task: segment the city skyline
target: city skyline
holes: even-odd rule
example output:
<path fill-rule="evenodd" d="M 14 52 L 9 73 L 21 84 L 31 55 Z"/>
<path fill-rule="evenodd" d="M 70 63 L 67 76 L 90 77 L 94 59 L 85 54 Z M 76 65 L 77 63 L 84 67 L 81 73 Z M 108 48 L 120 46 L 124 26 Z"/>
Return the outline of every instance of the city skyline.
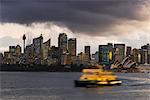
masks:
<path fill-rule="evenodd" d="M 109 45 L 111 44 L 114 49 L 115 47 L 115 45 L 121 44 L 122 46 L 122 44 L 126 47 L 124 49 L 126 50 L 124 51 L 127 56 L 126 51 L 127 53 L 127 48 L 130 47 L 131 47 L 131 50 L 138 49 L 139 49 L 144 45 L 140 45 L 139 48 L 132 47 L 131 45 L 127 45 L 124 43 L 113 43 L 107 42 L 109 43 L 101 44 L 95 44 L 97 45 L 97 49 L 93 50 L 95 51 L 90 51 L 93 49 L 91 45 L 83 45 L 82 49 L 83 48 L 80 52 L 79 49 L 81 49 L 77 47 L 78 44 L 76 43 L 76 55 L 82 52 L 85 52 L 86 54 L 86 48 L 88 47 L 87 51 L 90 50 L 89 52 L 91 55 L 94 54 L 99 51 L 99 47 L 100 45 L 104 46 Z M 59 47 L 59 42 L 56 43 L 58 44 L 55 45 L 51 43 L 51 40 L 54 40 L 51 38 L 49 38 L 46 40 L 43 38 L 43 34 L 38 35 L 40 36 L 34 37 L 31 41 L 30 39 L 30 43 L 27 43 L 28 39 L 26 41 L 25 39 L 25 44 L 24 43 L 23 36 L 25 35 L 26 36 L 24 33 L 21 40 L 23 42 L 19 44 L 19 43 L 12 45 L 8 45 L 7 49 L 2 52 L 0 52 L 1 53 L 3 53 L 9 51 L 9 47 L 14 46 L 20 46 L 22 48 L 21 52 L 24 53 L 24 51 L 27 47 L 32 45 L 33 43 L 34 45 L 34 40 L 42 36 L 42 42 L 43 44 L 50 40 L 50 47 L 54 47 L 52 46 L 56 47 Z M 71 37 L 67 37 L 69 36 L 65 33 L 59 33 L 59 34 L 56 41 L 60 41 L 59 40 L 59 36 L 62 34 L 65 34 L 67 38 L 67 41 L 73 40 L 72 39 L 74 40 L 74 38 L 77 43 L 78 39 L 79 38 Z M 149 45 L 149 43 L 145 43 L 147 44 L 143 44 L 145 45 Z M 68 49 L 69 47 L 68 46 L 67 47 Z M 67 43 L 67 44 L 68 45 L 68 41 Z M 44 39 L 45 41 L 43 41 Z M 24 47 L 25 46 L 25 49 Z"/>
<path fill-rule="evenodd" d="M 99 48 L 95 53 L 91 53 L 91 46 L 84 46 L 84 51 L 83 51 L 79 53 L 75 52 L 78 50 L 77 45 L 77 38 L 69 38 L 66 33 L 60 33 L 58 37 L 58 47 L 54 45 L 55 46 L 51 45 L 51 40 L 50 38 L 46 41 L 44 43 L 42 33 L 40 36 L 33 39 L 31 44 L 29 45 L 25 45 L 26 37 L 25 35 L 22 36 L 23 44 L 24 45 L 23 50 L 22 49 L 19 45 L 15 46 L 9 46 L 9 51 L 4 51 L 4 57 L 2 53 L 1 52 L 1 57 L 0 59 L 2 59 L 1 63 L 8 64 L 27 64 L 31 65 L 33 64 L 52 65 L 75 65 L 75 64 L 79 66 L 88 64 L 92 64 L 96 63 L 100 64 L 104 66 L 107 66 L 106 69 L 114 68 L 119 66 L 121 65 L 125 67 L 128 67 L 135 66 L 138 64 L 149 64 L 150 62 L 150 44 L 142 45 L 141 48 L 133 48 L 129 46 L 126 46 L 126 44 L 117 44 L 107 43 L 107 45 L 99 45 L 98 44 Z M 24 51 L 22 53 L 21 50 Z"/>
<path fill-rule="evenodd" d="M 133 100 L 148 100 L 150 97 L 150 33 L 150 0 L 0 0 L 0 100 L 10 99 L 11 100 L 67 100 L 102 100 Z"/>
<path fill-rule="evenodd" d="M 8 45 L 16 45 L 19 43 L 22 47 L 22 35 L 25 34 L 27 35 L 27 44 L 30 44 L 32 39 L 39 36 L 42 32 L 45 41 L 49 38 L 51 38 L 51 44 L 57 46 L 57 39 L 59 33 L 67 33 L 68 37 L 73 38 L 77 38 L 77 43 L 78 53 L 84 50 L 84 46 L 89 45 L 91 46 L 91 52 L 93 53 L 97 50 L 99 45 L 110 43 L 124 43 L 128 46 L 132 46 L 134 48 L 140 48 L 140 46 L 150 43 L 150 14 L 149 9 L 150 11 L 150 5 L 149 7 L 150 1 L 148 0 L 131 0 L 133 1 L 127 0 L 123 1 L 109 0 L 98 0 L 94 1 L 88 0 L 89 1 L 80 0 L 76 1 L 72 0 L 71 1 L 67 0 L 59 0 L 55 1 L 49 0 L 26 0 L 28 1 L 20 0 L 3 0 L 1 1 L 0 33 L 0 52 L 8 51 Z"/>

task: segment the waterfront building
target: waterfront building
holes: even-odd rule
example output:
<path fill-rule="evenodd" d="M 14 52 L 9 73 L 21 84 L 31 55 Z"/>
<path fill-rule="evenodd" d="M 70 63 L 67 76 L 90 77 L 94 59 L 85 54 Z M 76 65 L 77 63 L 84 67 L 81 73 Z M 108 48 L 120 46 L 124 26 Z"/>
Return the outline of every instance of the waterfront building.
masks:
<path fill-rule="evenodd" d="M 41 64 L 41 60 L 43 59 L 43 54 L 42 56 L 43 52 L 42 54 L 43 51 L 42 49 L 43 41 L 43 37 L 41 33 L 41 36 L 33 39 L 33 53 L 35 54 L 33 54 L 35 62 L 37 62 L 37 64 Z"/>
<path fill-rule="evenodd" d="M 48 65 L 56 65 L 60 64 L 60 48 L 58 47 L 52 46 L 50 49 L 48 59 Z"/>
<path fill-rule="evenodd" d="M 19 56 L 21 55 L 21 47 L 22 46 L 18 45 L 16 47 L 16 55 Z"/>
<path fill-rule="evenodd" d="M 90 61 L 91 59 L 91 55 L 90 46 L 85 46 L 84 49 L 86 55 L 88 56 L 88 60 Z"/>
<path fill-rule="evenodd" d="M 139 61 L 138 62 L 139 58 L 138 60 L 139 54 L 139 50 L 135 48 L 134 48 L 132 52 L 133 54 L 133 58 L 132 58 L 135 63 L 138 63 Z"/>
<path fill-rule="evenodd" d="M 15 64 L 19 62 L 19 59 L 21 55 L 21 48 L 18 44 L 17 46 L 9 46 L 10 58 L 10 64 Z"/>
<path fill-rule="evenodd" d="M 99 45 L 99 63 L 102 65 L 106 66 L 106 69 L 109 69 L 109 67 L 113 62 L 114 58 L 113 55 L 114 55 L 113 51 L 113 47 L 112 43 L 108 43 L 107 45 Z"/>
<path fill-rule="evenodd" d="M 20 63 L 24 63 L 27 64 L 31 64 L 35 63 L 34 60 L 35 60 L 34 57 L 34 51 L 33 44 L 28 45 L 26 46 L 24 55 L 23 62 Z M 25 63 L 24 61 L 25 59 Z"/>
<path fill-rule="evenodd" d="M 51 41 L 51 39 L 47 40 L 47 41 L 43 43 L 42 47 L 43 55 L 43 60 L 46 60 L 47 59 L 49 54 L 48 54 L 50 49 Z"/>
<path fill-rule="evenodd" d="M 147 49 L 141 49 L 141 63 L 144 64 L 148 64 L 148 53 Z"/>
<path fill-rule="evenodd" d="M 76 47 L 76 38 L 70 38 L 68 41 L 68 51 L 69 55 L 74 56 L 76 56 L 76 50 L 77 52 Z"/>
<path fill-rule="evenodd" d="M 55 58 L 59 59 L 60 55 L 59 57 L 60 53 L 59 55 L 60 52 L 59 49 L 60 51 L 59 47 L 52 46 L 50 50 L 49 56 L 53 57 L 51 58 Z"/>
<path fill-rule="evenodd" d="M 115 49 L 114 54 L 115 59 L 113 60 L 120 62 L 124 59 L 125 55 L 125 44 L 114 44 L 114 51 Z"/>
<path fill-rule="evenodd" d="M 127 46 L 126 49 L 126 56 L 131 56 L 131 52 L 132 48 L 131 46 Z"/>
<path fill-rule="evenodd" d="M 22 46 L 18 45 L 16 47 L 15 55 L 16 53 L 15 57 L 16 55 L 16 63 L 19 63 L 21 55 L 21 47 Z"/>
<path fill-rule="evenodd" d="M 138 49 L 138 64 L 141 64 L 141 49 Z"/>
<path fill-rule="evenodd" d="M 71 65 L 69 64 L 76 64 L 76 50 L 77 52 L 76 43 L 76 38 L 70 38 L 68 41 L 68 50 L 67 63 L 67 64 Z"/>
<path fill-rule="evenodd" d="M 9 46 L 10 58 L 10 64 L 16 64 L 16 47 L 14 46 Z"/>
<path fill-rule="evenodd" d="M 9 52 L 15 55 L 16 49 L 16 47 L 14 46 L 9 46 Z"/>
<path fill-rule="evenodd" d="M 106 44 L 108 45 L 109 49 L 109 62 L 110 64 L 114 63 L 114 51 L 113 44 L 111 43 Z"/>
<path fill-rule="evenodd" d="M 147 43 L 148 55 L 148 64 L 150 64 L 150 45 L 148 44 Z"/>
<path fill-rule="evenodd" d="M 59 52 L 60 56 L 60 59 L 59 57 L 60 63 L 60 64 L 64 65 L 67 64 L 67 57 L 68 53 L 67 55 L 68 51 L 68 43 L 67 34 L 65 33 L 60 33 L 58 39 L 58 45 L 60 54 Z"/>
<path fill-rule="evenodd" d="M 86 53 L 81 52 L 81 53 L 78 54 L 77 59 L 77 65 L 87 65 L 89 62 L 89 55 Z"/>
<path fill-rule="evenodd" d="M 97 51 L 93 54 L 92 55 L 93 60 L 97 63 L 99 62 L 99 52 Z"/>
<path fill-rule="evenodd" d="M 109 63 L 109 49 L 108 45 L 99 45 L 99 62 L 103 65 L 108 65 Z"/>
<path fill-rule="evenodd" d="M 4 63 L 7 64 L 15 64 L 19 63 L 20 58 L 21 54 L 21 48 L 18 44 L 17 46 L 9 46 L 9 51 L 4 52 Z"/>
<path fill-rule="evenodd" d="M 2 53 L 0 53 L 0 65 L 4 63 L 4 58 Z"/>
<path fill-rule="evenodd" d="M 150 45 L 148 44 L 141 47 L 141 54 L 142 60 L 142 64 L 150 64 Z"/>
<path fill-rule="evenodd" d="M 105 66 L 108 65 L 106 66 L 110 65 L 109 58 L 109 49 L 108 45 L 99 45 L 99 63 L 104 66 Z"/>
<path fill-rule="evenodd" d="M 5 51 L 4 54 L 4 64 L 10 64 L 11 58 L 10 52 L 9 51 Z"/>
<path fill-rule="evenodd" d="M 61 54 L 61 58 L 60 62 L 61 60 L 60 64 L 63 65 L 67 65 L 68 64 L 67 59 L 67 55 L 68 57 L 67 53 L 65 54 Z"/>
<path fill-rule="evenodd" d="M 67 55 L 67 64 L 70 65 L 78 63 L 77 62 L 77 56 L 73 56 Z"/>
<path fill-rule="evenodd" d="M 68 41 L 67 38 L 67 34 L 63 33 L 60 33 L 58 39 L 58 46 L 61 50 L 61 54 L 63 54 L 67 53 L 67 46 L 68 48 L 67 41 Z"/>

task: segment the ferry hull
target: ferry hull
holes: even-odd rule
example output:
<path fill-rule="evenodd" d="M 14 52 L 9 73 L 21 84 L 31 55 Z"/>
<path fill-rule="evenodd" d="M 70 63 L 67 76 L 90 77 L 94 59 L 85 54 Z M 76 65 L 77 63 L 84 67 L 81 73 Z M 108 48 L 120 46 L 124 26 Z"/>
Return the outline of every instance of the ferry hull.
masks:
<path fill-rule="evenodd" d="M 107 82 L 94 81 L 88 80 L 75 80 L 74 83 L 75 87 L 91 87 L 104 86 L 110 86 L 117 85 L 121 85 L 122 82 L 118 80 L 115 80 Z"/>

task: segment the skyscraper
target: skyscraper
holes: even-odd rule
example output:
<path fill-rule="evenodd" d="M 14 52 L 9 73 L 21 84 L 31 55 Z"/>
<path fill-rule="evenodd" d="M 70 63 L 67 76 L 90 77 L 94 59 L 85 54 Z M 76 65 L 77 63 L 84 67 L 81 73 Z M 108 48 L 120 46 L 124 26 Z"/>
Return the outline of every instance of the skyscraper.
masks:
<path fill-rule="evenodd" d="M 99 45 L 99 60 L 100 64 L 105 65 L 109 65 L 109 46 L 107 45 Z"/>
<path fill-rule="evenodd" d="M 138 64 L 141 64 L 141 53 L 142 55 L 141 51 L 143 50 L 139 49 L 138 50 Z"/>
<path fill-rule="evenodd" d="M 131 46 L 127 46 L 126 49 L 126 56 L 130 56 L 131 54 L 131 50 L 132 50 Z"/>
<path fill-rule="evenodd" d="M 89 60 L 91 60 L 91 55 L 90 46 L 85 46 L 84 51 L 85 49 L 85 54 L 86 54 Z"/>
<path fill-rule="evenodd" d="M 103 65 L 106 65 L 107 66 L 106 69 L 110 69 L 109 68 L 108 66 L 109 66 L 113 63 L 114 59 L 113 54 L 114 56 L 113 49 L 113 44 L 111 43 L 106 44 L 108 45 L 99 45 L 99 63 Z"/>
<path fill-rule="evenodd" d="M 60 59 L 59 57 L 60 61 L 61 66 L 62 65 L 66 65 L 67 63 L 67 55 L 68 43 L 67 34 L 63 33 L 60 33 L 58 39 L 58 46 L 60 50 L 59 49 L 60 53 Z"/>
<path fill-rule="evenodd" d="M 50 49 L 51 41 L 51 39 L 47 40 L 47 41 L 43 43 L 42 47 L 43 53 L 43 58 L 44 60 L 48 58 L 48 54 Z"/>
<path fill-rule="evenodd" d="M 92 53 L 92 58 L 97 64 L 99 61 L 99 52 L 97 51 L 93 54 Z"/>
<path fill-rule="evenodd" d="M 76 38 L 70 38 L 68 41 L 68 53 L 69 53 L 68 57 L 67 61 L 68 59 L 68 64 L 75 64 L 76 62 L 76 50 L 77 52 L 76 48 L 77 50 L 76 45 Z"/>
<path fill-rule="evenodd" d="M 108 45 L 109 49 L 109 62 L 111 65 L 114 61 L 114 51 L 113 44 L 111 43 L 106 44 Z"/>
<path fill-rule="evenodd" d="M 37 63 L 41 63 L 41 59 L 43 58 L 42 52 L 43 38 L 42 33 L 41 36 L 33 39 L 33 46 L 34 58 L 35 58 Z"/>
<path fill-rule="evenodd" d="M 34 55 L 33 44 L 29 44 L 31 45 L 27 45 L 25 49 L 25 60 L 26 58 L 25 62 L 26 64 L 30 64 L 34 63 Z"/>
<path fill-rule="evenodd" d="M 115 56 L 114 54 L 115 60 L 116 61 L 120 62 L 124 59 L 125 55 L 125 44 L 114 44 Z"/>
<path fill-rule="evenodd" d="M 80 52 L 77 57 L 77 65 L 84 65 L 88 64 L 89 58 L 89 57 L 86 53 Z"/>
<path fill-rule="evenodd" d="M 59 53 L 59 48 L 54 46 L 52 46 L 49 52 L 49 56 L 52 58 L 59 59 L 59 55 L 60 51 Z"/>
<path fill-rule="evenodd" d="M 133 50 L 133 61 L 136 63 L 138 63 L 138 55 L 139 57 L 138 53 L 139 55 L 139 50 L 135 48 Z"/>
<path fill-rule="evenodd" d="M 67 43 L 68 39 L 67 41 L 67 34 L 63 33 L 60 33 L 58 39 L 58 46 L 61 50 L 61 54 L 63 54 L 67 53 L 67 45 L 68 47 Z"/>
<path fill-rule="evenodd" d="M 150 64 L 150 45 L 148 44 L 141 47 L 142 54 L 141 55 L 142 58 L 141 58 L 143 65 L 144 63 L 147 64 L 147 63 Z"/>
<path fill-rule="evenodd" d="M 70 38 L 68 41 L 68 51 L 69 55 L 74 56 L 76 56 L 76 38 Z"/>
<path fill-rule="evenodd" d="M 3 63 L 4 58 L 2 53 L 0 53 L 0 67 Z"/>
<path fill-rule="evenodd" d="M 52 46 L 49 52 L 48 64 L 50 65 L 53 64 L 51 65 L 56 65 L 60 64 L 60 53 L 59 55 L 60 51 L 59 52 L 60 49 L 58 47 Z"/>

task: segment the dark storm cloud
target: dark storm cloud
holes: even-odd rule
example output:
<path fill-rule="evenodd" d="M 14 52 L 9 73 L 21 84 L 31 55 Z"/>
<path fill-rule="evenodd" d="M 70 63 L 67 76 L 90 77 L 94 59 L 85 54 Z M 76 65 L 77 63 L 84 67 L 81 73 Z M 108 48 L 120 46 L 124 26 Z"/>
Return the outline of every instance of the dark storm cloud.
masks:
<path fill-rule="evenodd" d="M 30 24 L 34 22 L 53 22 L 57 24 L 58 25 L 63 25 L 67 27 L 73 31 L 74 32 L 80 32 L 95 35 L 97 35 L 100 31 L 101 35 L 105 35 L 101 33 L 102 32 L 104 32 L 110 28 L 115 24 L 116 24 L 122 20 L 143 20 L 143 19 L 136 15 L 135 11 L 138 9 L 139 5 L 141 5 L 142 4 L 144 0 L 2 0 L 1 3 L 1 22 L 10 22 L 24 24 Z"/>

